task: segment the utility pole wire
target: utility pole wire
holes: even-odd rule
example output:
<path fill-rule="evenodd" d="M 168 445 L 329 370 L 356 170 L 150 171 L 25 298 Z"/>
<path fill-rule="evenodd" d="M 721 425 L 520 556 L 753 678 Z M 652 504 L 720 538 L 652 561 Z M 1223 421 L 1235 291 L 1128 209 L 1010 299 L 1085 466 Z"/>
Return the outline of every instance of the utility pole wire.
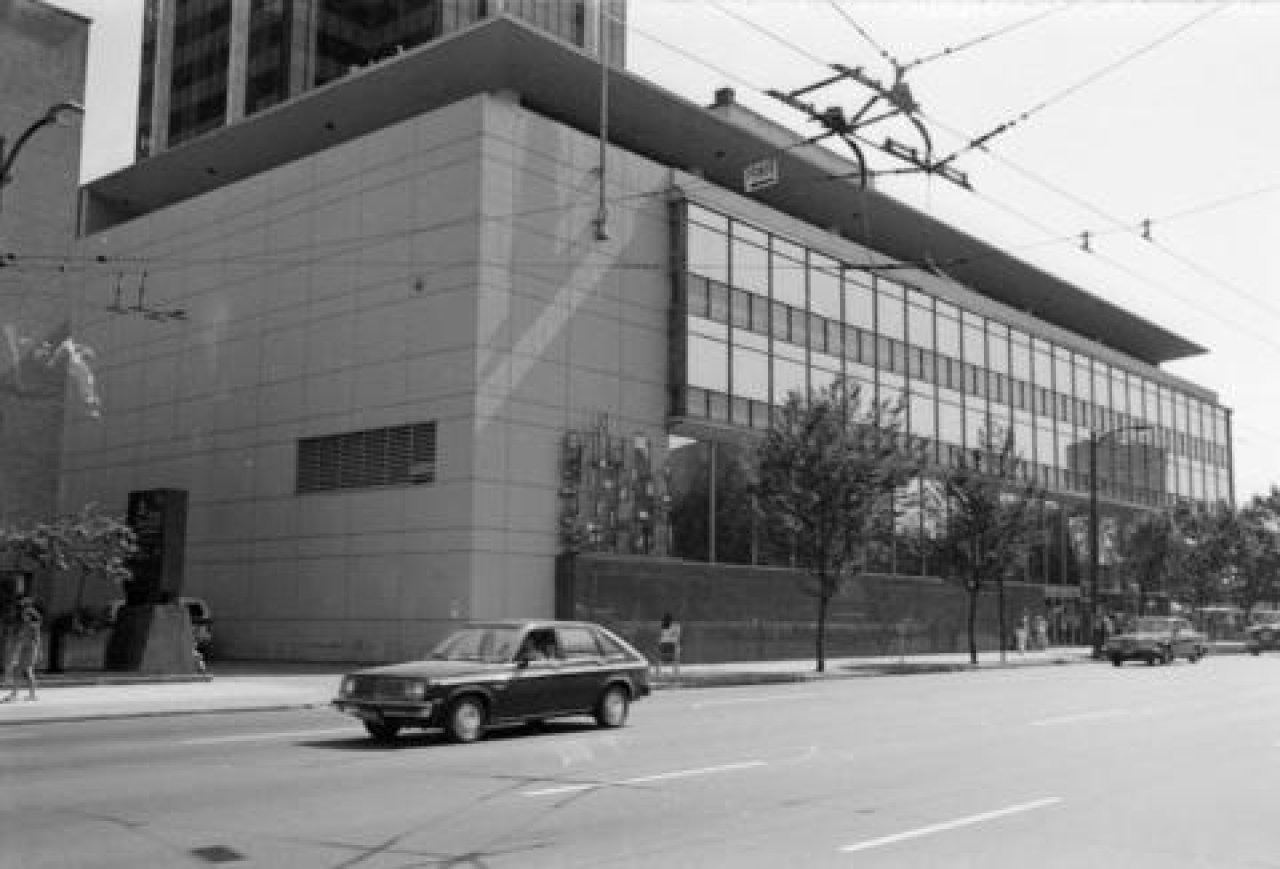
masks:
<path fill-rule="evenodd" d="M 899 63 L 896 58 L 876 42 L 866 30 L 845 10 L 841 8 L 837 0 L 828 0 L 829 4 L 841 17 L 897 71 L 904 71 L 908 68 Z"/>
<path fill-rule="evenodd" d="M 953 56 L 967 49 L 996 38 L 1026 26 L 1036 23 L 1045 18 L 1063 11 L 1068 7 L 1064 5 L 1052 7 L 1041 13 L 1030 18 L 1019 21 L 961 43 L 941 49 L 933 54 L 920 57 L 902 66 L 904 72 L 942 58 Z M 846 14 L 836 6 L 837 11 L 844 15 Z M 837 0 L 830 0 L 834 5 Z"/>
<path fill-rule="evenodd" d="M 1098 80 L 1168 42 L 1210 17 L 1224 10 L 1226 5 L 1218 5 L 1199 15 L 1152 42 L 1124 56 L 1003 123 L 974 139 L 939 162 L 945 164 L 970 151 L 977 149 L 987 150 L 987 143 L 1037 114 L 1092 84 Z"/>

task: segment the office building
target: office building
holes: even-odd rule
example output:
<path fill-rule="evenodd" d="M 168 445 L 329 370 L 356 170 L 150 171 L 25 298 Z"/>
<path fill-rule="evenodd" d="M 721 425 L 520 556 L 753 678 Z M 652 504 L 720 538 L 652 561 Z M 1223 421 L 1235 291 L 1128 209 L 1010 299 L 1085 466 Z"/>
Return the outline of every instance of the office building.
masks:
<path fill-rule="evenodd" d="M 673 575 L 715 573 L 674 529 L 683 482 L 696 476 L 699 444 L 740 444 L 763 429 L 786 393 L 849 376 L 871 394 L 905 398 L 909 432 L 936 469 L 956 463 L 993 424 L 1012 430 L 1029 474 L 1052 492 L 1062 533 L 1043 547 L 1028 588 L 1079 581 L 1066 556 L 1066 512 L 1088 491 L 1074 452 L 1092 433 L 1139 421 L 1153 427 L 1150 453 L 1116 453 L 1103 497 L 1105 511 L 1231 499 L 1230 415 L 1211 391 L 1166 372 L 1162 363 L 1203 351 L 1193 343 L 875 190 L 859 191 L 847 161 L 820 149 L 787 148 L 800 138 L 721 95 L 708 109 L 620 69 L 609 70 L 610 135 L 601 163 L 597 61 L 507 15 L 414 49 L 89 184 L 83 191 L 83 252 L 102 259 L 78 287 L 84 338 L 98 350 L 103 418 L 70 420 L 63 481 L 66 503 L 124 504 L 132 491 L 162 489 L 188 492 L 185 591 L 212 603 L 223 653 L 234 657 L 379 661 L 412 655 L 463 619 L 553 614 L 561 556 Z M 909 551 L 909 528 L 876 568 L 903 577 L 938 572 Z M 779 183 L 748 196 L 742 192 L 742 169 L 768 152 L 779 153 Z M 741 605 L 749 624 L 743 596 L 714 600 L 722 622 Z M 109 311 L 119 282 L 139 310 Z M 945 583 L 920 581 L 901 587 L 940 596 Z M 867 607 L 849 615 L 861 628 L 880 616 Z M 943 277 L 923 263 L 955 262 Z M 690 636 L 711 633 L 686 616 Z M 963 633 L 935 631 L 941 646 Z M 774 580 L 771 595 L 798 587 Z"/>
<path fill-rule="evenodd" d="M 8 175 L 0 185 L 0 522 L 47 519 L 55 510 L 67 359 L 56 351 L 66 336 L 70 307 L 67 283 L 62 269 L 75 238 L 81 124 L 74 110 L 54 114 L 60 123 L 43 123 L 53 107 L 84 99 L 89 21 L 39 0 L 0 0 L 0 164 L 11 163 Z"/>
<path fill-rule="evenodd" d="M 512 14 L 593 54 L 599 54 L 598 31 L 603 20 L 610 64 L 625 65 L 625 3 L 621 0 L 146 0 L 140 73 L 137 157 L 144 158 L 236 121 L 493 16 Z"/>

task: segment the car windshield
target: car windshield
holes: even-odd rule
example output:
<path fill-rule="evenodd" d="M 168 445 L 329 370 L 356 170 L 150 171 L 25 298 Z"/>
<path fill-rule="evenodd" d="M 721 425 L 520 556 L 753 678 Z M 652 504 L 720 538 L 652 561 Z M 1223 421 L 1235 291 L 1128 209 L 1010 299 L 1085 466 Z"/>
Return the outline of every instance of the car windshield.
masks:
<path fill-rule="evenodd" d="M 517 647 L 521 632 L 513 627 L 468 627 L 460 630 L 450 635 L 435 647 L 429 655 L 433 659 L 498 663 L 511 660 Z"/>

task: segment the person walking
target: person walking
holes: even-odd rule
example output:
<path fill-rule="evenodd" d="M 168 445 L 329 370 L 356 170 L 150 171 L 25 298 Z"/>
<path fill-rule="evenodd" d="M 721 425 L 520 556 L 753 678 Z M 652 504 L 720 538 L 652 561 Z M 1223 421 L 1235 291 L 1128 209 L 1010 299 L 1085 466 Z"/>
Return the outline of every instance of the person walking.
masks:
<path fill-rule="evenodd" d="M 1015 628 L 1016 646 L 1018 654 L 1026 654 L 1028 642 L 1028 637 L 1030 629 L 1030 618 L 1028 613 L 1024 610 Z"/>
<path fill-rule="evenodd" d="M 1049 645 L 1049 624 L 1047 619 L 1043 613 L 1038 613 L 1032 620 L 1032 648 L 1038 651 L 1044 651 L 1048 649 Z"/>
<path fill-rule="evenodd" d="M 662 618 L 658 640 L 658 657 L 655 674 L 661 676 L 664 663 L 670 667 L 674 676 L 678 679 L 680 670 L 681 625 L 675 621 L 670 613 L 665 613 Z"/>
<path fill-rule="evenodd" d="M 15 616 L 9 632 L 9 647 L 5 653 L 6 679 L 10 687 L 10 692 L 1 702 L 11 702 L 19 698 L 18 675 L 20 670 L 27 683 L 29 701 L 37 701 L 35 669 L 39 661 L 40 639 L 43 617 L 35 602 L 29 597 L 22 597 L 15 604 Z"/>

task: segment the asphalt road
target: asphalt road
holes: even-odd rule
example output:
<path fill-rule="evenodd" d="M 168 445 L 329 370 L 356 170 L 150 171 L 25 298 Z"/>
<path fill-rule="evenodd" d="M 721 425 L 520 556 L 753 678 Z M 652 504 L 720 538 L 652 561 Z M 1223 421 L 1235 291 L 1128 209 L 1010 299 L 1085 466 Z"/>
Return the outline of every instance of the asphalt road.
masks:
<path fill-rule="evenodd" d="M 1083 665 L 663 692 L 635 706 L 630 726 L 613 732 L 573 723 L 496 734 L 473 746 L 452 746 L 433 736 L 412 736 L 389 748 L 370 743 L 357 723 L 325 709 L 5 727 L 0 734 L 0 868 L 50 867 L 665 867 L 1078 867 L 1242 869 L 1280 866 L 1280 827 L 1275 812 L 1280 784 L 1280 657 L 1231 656 L 1166 667 Z"/>

